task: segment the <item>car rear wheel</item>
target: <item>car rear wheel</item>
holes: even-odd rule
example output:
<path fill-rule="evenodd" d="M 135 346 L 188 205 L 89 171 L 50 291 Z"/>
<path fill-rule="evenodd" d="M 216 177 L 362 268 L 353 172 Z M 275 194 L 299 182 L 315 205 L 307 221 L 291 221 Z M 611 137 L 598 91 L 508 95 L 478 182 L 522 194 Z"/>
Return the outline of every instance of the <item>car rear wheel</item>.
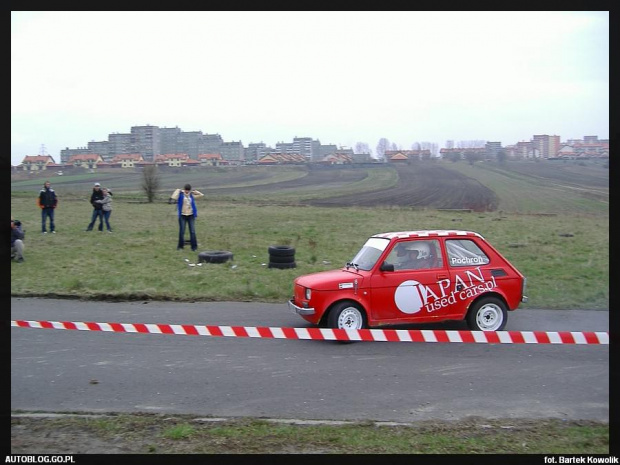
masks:
<path fill-rule="evenodd" d="M 349 302 L 343 302 L 336 305 L 330 312 L 328 318 L 328 327 L 336 329 L 362 329 L 366 327 L 366 317 L 364 311 L 357 304 Z"/>
<path fill-rule="evenodd" d="M 494 297 L 488 297 L 480 300 L 473 305 L 470 309 L 467 316 L 467 322 L 470 329 L 477 331 L 499 331 L 503 330 L 507 322 L 507 308 L 503 301 Z"/>

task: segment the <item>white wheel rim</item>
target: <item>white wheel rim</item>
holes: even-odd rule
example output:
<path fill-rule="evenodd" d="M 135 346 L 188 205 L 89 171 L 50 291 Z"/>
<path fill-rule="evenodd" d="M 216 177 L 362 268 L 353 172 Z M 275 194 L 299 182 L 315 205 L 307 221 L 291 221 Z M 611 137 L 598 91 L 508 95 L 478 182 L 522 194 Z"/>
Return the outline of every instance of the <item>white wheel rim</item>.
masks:
<path fill-rule="evenodd" d="M 363 319 L 362 315 L 359 310 L 353 307 L 348 307 L 341 312 L 338 318 L 338 323 L 337 327 L 340 329 L 362 329 Z"/>
<path fill-rule="evenodd" d="M 479 309 L 476 316 L 476 323 L 479 328 L 483 331 L 494 331 L 498 329 L 501 325 L 503 321 L 503 314 L 501 309 L 498 305 L 494 304 L 486 304 Z"/>

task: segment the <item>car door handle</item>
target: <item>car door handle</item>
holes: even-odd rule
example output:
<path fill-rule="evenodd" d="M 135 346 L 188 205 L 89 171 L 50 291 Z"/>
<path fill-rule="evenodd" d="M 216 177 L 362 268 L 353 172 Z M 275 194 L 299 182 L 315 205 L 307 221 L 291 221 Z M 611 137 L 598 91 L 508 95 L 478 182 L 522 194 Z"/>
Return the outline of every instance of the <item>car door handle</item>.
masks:
<path fill-rule="evenodd" d="M 443 279 L 448 279 L 449 276 L 445 274 L 440 274 L 436 275 L 436 277 L 438 280 Z"/>

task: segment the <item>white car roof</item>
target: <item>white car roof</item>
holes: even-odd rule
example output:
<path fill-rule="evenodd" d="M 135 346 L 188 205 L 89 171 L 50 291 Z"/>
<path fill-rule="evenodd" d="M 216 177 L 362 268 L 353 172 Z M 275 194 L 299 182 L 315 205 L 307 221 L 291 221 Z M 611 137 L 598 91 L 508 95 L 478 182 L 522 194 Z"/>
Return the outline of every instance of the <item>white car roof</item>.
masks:
<path fill-rule="evenodd" d="M 414 231 L 388 232 L 373 235 L 372 237 L 378 237 L 391 239 L 396 238 L 419 237 L 448 236 L 476 236 L 484 239 L 483 236 L 476 232 L 461 230 L 418 230 Z"/>

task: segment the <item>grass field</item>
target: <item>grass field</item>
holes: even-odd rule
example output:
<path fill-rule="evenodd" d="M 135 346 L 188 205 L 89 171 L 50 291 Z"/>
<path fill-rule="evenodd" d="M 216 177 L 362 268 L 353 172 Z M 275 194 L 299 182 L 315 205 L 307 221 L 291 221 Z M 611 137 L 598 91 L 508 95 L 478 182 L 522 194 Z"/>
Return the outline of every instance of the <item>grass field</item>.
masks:
<path fill-rule="evenodd" d="M 508 163 L 504 167 L 493 163 L 478 163 L 471 165 L 464 163 L 453 163 L 448 166 L 467 176 L 478 180 L 490 188 L 500 196 L 499 210 L 510 212 L 535 213 L 573 214 L 580 213 L 588 215 L 607 215 L 609 211 L 609 170 L 598 164 L 591 164 L 585 167 L 572 163 L 566 165 L 561 162 L 550 162 Z"/>
<path fill-rule="evenodd" d="M 522 306 L 534 308 L 573 308 L 604 309 L 609 307 L 608 199 L 587 197 L 572 184 L 564 188 L 533 180 L 533 176 L 458 163 L 444 163 L 442 168 L 461 171 L 493 191 L 499 200 L 498 211 L 445 211 L 430 207 L 401 205 L 317 207 L 303 203 L 324 199 L 344 198 L 356 192 L 367 198 L 369 189 L 387 201 L 386 191 L 403 193 L 403 187 L 394 190 L 400 171 L 392 167 L 309 170 L 305 167 L 252 167 L 246 172 L 242 169 L 162 173 L 162 191 L 156 203 L 142 203 L 139 173 L 102 173 L 65 176 L 52 179 L 61 201 L 56 212 L 58 235 L 40 234 L 40 212 L 34 201 L 44 178 L 12 180 L 11 214 L 24 222 L 27 231 L 25 263 L 12 265 L 11 295 L 130 299 L 225 300 L 284 302 L 291 296 L 293 278 L 301 274 L 340 267 L 353 257 L 368 236 L 378 232 L 419 229 L 470 229 L 481 233 L 528 277 L 529 303 Z M 197 233 L 200 251 L 221 250 L 233 252 L 234 259 L 226 264 L 210 264 L 189 268 L 185 259 L 197 263 L 197 253 L 176 250 L 178 227 L 174 206 L 165 203 L 171 192 L 187 178 L 207 195 L 198 201 Z M 87 200 L 95 179 L 114 190 L 114 208 L 111 219 L 115 233 L 84 232 L 92 210 Z M 269 245 L 294 245 L 297 267 L 291 270 L 267 268 Z M 448 191 L 445 198 L 458 197 Z M 408 171 L 423 169 L 413 166 Z"/>

